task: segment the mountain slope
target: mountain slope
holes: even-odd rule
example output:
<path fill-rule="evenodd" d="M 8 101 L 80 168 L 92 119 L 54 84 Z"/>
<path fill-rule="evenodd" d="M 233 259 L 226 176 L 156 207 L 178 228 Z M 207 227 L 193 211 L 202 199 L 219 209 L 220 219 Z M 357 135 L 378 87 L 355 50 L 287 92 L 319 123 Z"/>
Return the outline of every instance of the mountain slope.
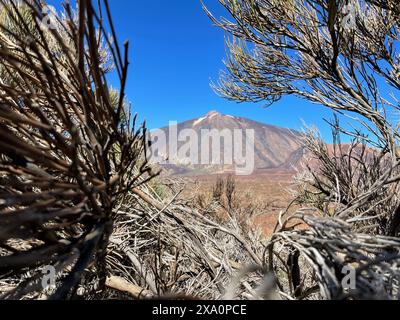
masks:
<path fill-rule="evenodd" d="M 157 130 L 166 136 L 165 142 L 158 140 L 158 149 L 163 150 L 163 155 L 168 162 L 162 166 L 174 174 L 214 174 L 218 173 L 231 172 L 235 170 L 235 164 L 237 159 L 233 159 L 233 163 L 228 160 L 224 156 L 226 151 L 230 154 L 236 155 L 235 150 L 241 150 L 245 153 L 245 145 L 251 140 L 246 140 L 249 136 L 246 130 L 252 130 L 254 133 L 254 171 L 266 169 L 275 169 L 291 170 L 291 162 L 300 158 L 303 153 L 300 141 L 301 133 L 291 130 L 265 124 L 241 117 L 236 117 L 221 114 L 215 111 L 213 111 L 200 118 L 191 120 L 175 125 Z M 207 138 L 206 134 L 212 130 L 227 134 L 231 133 L 233 145 L 225 142 L 229 140 L 221 139 L 221 145 L 218 151 L 221 161 L 219 165 L 201 162 L 201 156 L 207 151 L 202 142 Z M 199 153 L 199 161 L 190 162 L 180 153 L 176 154 L 173 150 L 180 150 L 189 140 L 177 141 L 174 132 L 185 135 L 189 132 L 191 135 L 195 135 L 199 138 L 192 140 L 192 147 L 197 146 Z M 235 136 L 235 132 L 241 132 L 243 137 Z M 152 135 L 157 135 L 153 131 Z M 210 163 L 212 158 L 210 154 Z M 212 154 L 211 148 L 209 153 Z"/>

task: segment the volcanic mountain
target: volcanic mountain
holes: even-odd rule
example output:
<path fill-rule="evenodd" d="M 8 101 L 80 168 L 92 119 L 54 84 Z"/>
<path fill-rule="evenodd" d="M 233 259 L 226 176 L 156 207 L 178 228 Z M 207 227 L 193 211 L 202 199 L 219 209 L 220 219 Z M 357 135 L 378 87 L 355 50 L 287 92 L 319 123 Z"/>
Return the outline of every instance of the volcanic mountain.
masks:
<path fill-rule="evenodd" d="M 253 132 L 254 136 L 251 140 L 254 145 L 254 172 L 273 169 L 285 171 L 291 171 L 303 157 L 304 152 L 300 141 L 302 134 L 297 131 L 257 122 L 246 118 L 220 114 L 214 110 L 202 117 L 187 121 L 157 130 L 151 133 L 153 144 L 157 144 L 157 155 L 166 161 L 161 166 L 171 174 L 195 175 L 229 173 L 234 171 L 237 166 L 236 159 L 230 162 L 226 155 L 236 155 L 235 151 L 227 149 L 232 148 L 241 148 L 240 152 L 246 153 L 246 143 L 249 142 L 247 132 Z M 213 156 L 213 150 L 209 149 L 210 161 L 201 161 L 203 155 L 207 150 L 204 145 L 206 134 L 211 132 L 219 132 L 224 138 L 218 139 L 220 145 L 216 144 L 219 149 Z M 175 152 L 182 149 L 187 150 L 188 142 L 193 148 L 198 150 L 194 153 L 190 153 L 199 161 L 188 161 L 189 153 Z M 232 133 L 232 143 L 225 143 L 227 133 L 229 140 L 229 133 Z M 210 160 L 216 156 L 221 159 L 219 165 Z M 235 133 L 243 132 L 243 136 L 235 136 Z M 165 139 L 157 138 L 160 134 L 165 136 Z"/>

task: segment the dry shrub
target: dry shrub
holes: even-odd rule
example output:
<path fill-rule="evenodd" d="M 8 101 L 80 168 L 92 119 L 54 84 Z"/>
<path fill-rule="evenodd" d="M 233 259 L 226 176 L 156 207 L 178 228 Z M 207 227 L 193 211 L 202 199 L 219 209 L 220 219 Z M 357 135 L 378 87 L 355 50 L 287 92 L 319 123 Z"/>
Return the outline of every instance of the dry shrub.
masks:
<path fill-rule="evenodd" d="M 78 1 L 77 15 L 67 3 L 64 16 L 54 21 L 56 28 L 45 29 L 39 24 L 43 20 L 41 1 L 15 1 L 1 0 L 2 10 L 12 20 L 0 25 L 0 56 L 2 76 L 0 80 L 0 209 L 0 272 L 2 297 L 9 299 L 49 297 L 56 299 L 73 298 L 82 284 L 91 291 L 103 289 L 106 281 L 106 257 L 108 244 L 116 214 L 116 206 L 129 190 L 145 182 L 151 175 L 144 156 L 145 146 L 144 142 L 145 132 L 144 128 L 134 129 L 134 119 L 124 110 L 124 92 L 127 75 L 127 43 L 123 56 L 114 32 L 111 36 L 105 33 L 105 25 L 109 16 L 108 4 L 105 0 L 100 7 L 94 7 L 91 1 Z M 106 78 L 107 69 L 103 63 L 105 47 L 120 79 L 120 92 L 117 105 L 113 104 Z M 43 295 L 42 271 L 49 266 L 55 268 L 56 286 Z M 29 26 L 23 16 L 30 16 Z M 112 30 L 112 20 L 108 20 Z M 106 10 L 104 18 L 102 8 Z"/>
<path fill-rule="evenodd" d="M 244 281 L 244 285 L 239 288 L 234 297 L 244 298 L 259 297 L 260 293 L 256 293 L 259 282 L 263 283 L 265 271 L 262 266 L 263 241 L 261 236 L 253 231 L 243 230 L 233 216 L 222 223 L 211 211 L 205 212 L 198 208 L 180 202 L 177 194 L 172 193 L 164 199 L 158 199 L 151 190 L 144 186 L 139 189 L 133 191 L 129 197 L 125 199 L 120 208 L 116 228 L 111 240 L 108 259 L 113 268 L 114 275 L 123 278 L 140 291 L 149 292 L 151 296 L 219 299 L 230 293 L 226 289 L 236 275 L 241 273 L 244 268 L 249 265 L 254 265 L 259 267 L 252 273 L 251 280 Z M 138 298 L 139 294 L 132 297 Z"/>
<path fill-rule="evenodd" d="M 277 276 L 279 289 L 287 296 L 293 299 L 366 299 L 399 300 L 400 271 L 400 243 L 399 239 L 380 236 L 372 236 L 354 231 L 352 225 L 335 218 L 322 218 L 317 215 L 299 214 L 291 219 L 300 219 L 308 226 L 307 230 L 295 230 L 282 228 L 279 232 L 274 235 L 268 248 L 270 267 Z M 351 289 L 346 288 L 344 268 L 351 268 L 355 274 L 355 288 Z"/>
<path fill-rule="evenodd" d="M 268 99 L 274 101 L 285 93 L 294 93 L 336 109 L 356 111 L 372 122 L 379 130 L 380 156 L 367 160 L 361 144 L 362 154 L 343 150 L 332 158 L 320 142 L 310 137 L 309 145 L 320 161 L 320 170 L 308 182 L 319 195 L 321 207 L 303 208 L 297 216 L 279 220 L 276 233 L 269 242 L 247 225 L 251 210 L 238 203 L 234 182 L 230 177 L 224 187 L 219 183 L 214 193 L 218 201 L 199 208 L 191 201 L 178 199 L 183 188 L 172 187 L 171 191 L 145 184 L 154 175 L 147 166 L 144 129 L 134 131 L 131 117 L 124 110 L 124 91 L 128 68 L 127 51 L 123 57 L 111 23 L 112 42 L 105 32 L 102 7 L 109 19 L 108 4 L 95 8 L 90 1 L 78 0 L 78 15 L 74 16 L 70 6 L 66 5 L 65 18 L 57 20 L 63 36 L 56 30 L 43 31 L 37 23 L 42 18 L 40 1 L 23 0 L 25 14 L 31 14 L 35 34 L 19 15 L 22 9 L 12 1 L 0 0 L 7 10 L 14 10 L 10 16 L 27 36 L 16 36 L 4 23 L 0 29 L 0 58 L 3 76 L 0 80 L 0 265 L 0 290 L 7 299 L 30 298 L 107 298 L 116 296 L 138 298 L 160 297 L 265 299 L 278 298 L 290 299 L 399 298 L 399 240 L 387 235 L 398 230 L 399 211 L 396 199 L 399 161 L 395 156 L 396 136 L 377 109 L 366 104 L 372 94 L 377 94 L 376 82 L 366 79 L 371 90 L 366 94 L 360 87 L 348 89 L 350 81 L 357 82 L 365 73 L 347 72 L 351 80 L 340 76 L 338 55 L 328 58 L 331 52 L 337 53 L 338 41 L 332 38 L 333 30 L 316 35 L 326 43 L 325 53 L 318 44 L 318 56 L 287 55 L 282 50 L 282 41 L 256 47 L 258 55 L 251 56 L 239 45 L 231 44 L 233 58 L 227 63 L 233 77 L 223 82 L 225 95 L 241 100 Z M 302 19 L 301 10 L 312 11 L 310 6 L 282 7 L 280 1 L 272 1 L 261 13 L 264 19 L 267 15 L 275 22 L 278 15 L 281 28 L 275 28 L 274 23 L 260 23 L 268 39 L 289 39 L 284 21 Z M 260 2 L 252 1 L 223 1 L 238 20 L 245 19 L 246 24 L 259 23 L 261 11 L 247 10 Z M 107 85 L 103 56 L 104 45 L 109 53 L 120 80 L 118 103 Z M 331 16 L 331 11 L 298 29 L 287 44 L 296 48 L 294 42 L 301 34 L 308 37 L 301 45 L 312 46 L 317 19 Z M 57 270 L 57 286 L 48 292 L 43 292 L 41 270 L 50 264 Z M 248 33 L 249 28 L 223 21 L 221 26 L 249 42 L 260 41 L 256 33 Z M 347 293 L 341 284 L 343 266 L 352 266 L 356 271 L 357 288 Z M 360 46 L 359 36 L 370 27 L 360 24 L 353 51 L 361 58 L 377 48 Z M 300 91 L 285 77 L 301 76 L 298 82 L 308 81 L 305 91 Z M 228 217 L 219 222 L 215 213 L 219 206 L 224 208 Z M 314 65 L 321 66 L 312 75 L 307 68 Z M 302 58 L 305 64 L 292 63 L 292 57 Z M 398 79 L 386 74 L 392 85 L 396 86 Z M 364 35 L 379 40 L 380 32 Z M 385 24 L 378 24 L 376 30 L 387 31 Z M 388 6 L 385 10 L 397 10 L 397 6 Z M 384 98 L 375 102 L 387 106 Z M 255 59 L 265 57 L 258 66 Z M 383 1 L 372 1 L 381 6 Z M 303 227 L 296 228 L 299 220 Z"/>
<path fill-rule="evenodd" d="M 326 107 L 351 119 L 353 127 L 362 128 L 346 130 L 338 122 L 332 123 L 336 132 L 355 138 L 347 147 L 336 140 L 332 153 L 323 141 L 311 134 L 306 135 L 306 146 L 316 161 L 302 177 L 304 184 L 297 202 L 300 207 L 301 228 L 287 224 L 294 219 L 282 215 L 270 245 L 269 266 L 277 278 L 285 277 L 286 283 L 279 283 L 280 296 L 291 299 L 316 297 L 328 299 L 363 298 L 398 299 L 398 237 L 400 216 L 398 189 L 400 180 L 399 167 L 399 127 L 392 115 L 398 114 L 399 72 L 400 62 L 398 58 L 399 30 L 399 5 L 397 0 L 328 1 L 316 0 L 269 1 L 247 0 L 219 0 L 229 14 L 229 19 L 223 17 L 218 19 L 205 9 L 212 20 L 232 37 L 227 39 L 228 55 L 216 91 L 226 98 L 241 102 L 263 102 L 273 104 L 284 96 L 291 95 Z M 357 270 L 357 288 L 349 294 L 343 293 L 341 268 L 348 263 Z"/>

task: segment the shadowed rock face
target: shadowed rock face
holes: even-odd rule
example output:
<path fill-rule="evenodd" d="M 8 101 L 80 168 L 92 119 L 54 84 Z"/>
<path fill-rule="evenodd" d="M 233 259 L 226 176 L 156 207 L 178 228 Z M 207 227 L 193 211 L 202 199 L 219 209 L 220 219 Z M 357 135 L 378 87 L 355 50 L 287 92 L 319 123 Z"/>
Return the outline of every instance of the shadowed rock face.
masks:
<path fill-rule="evenodd" d="M 244 137 L 246 130 L 254 130 L 254 154 L 255 172 L 267 169 L 274 169 L 286 171 L 291 171 L 303 154 L 303 149 L 300 142 L 301 134 L 296 131 L 265 124 L 241 117 L 236 117 L 221 114 L 215 111 L 212 111 L 204 116 L 197 119 L 186 121 L 177 125 L 177 130 L 178 134 L 186 129 L 191 129 L 200 137 L 204 137 L 204 130 L 217 130 L 221 131 L 227 129 L 233 134 L 234 130 L 241 130 Z M 178 159 L 174 164 L 162 165 L 170 174 L 216 174 L 232 172 L 235 166 L 224 162 L 224 139 L 222 139 L 220 154 L 222 161 L 222 165 L 188 165 Z M 165 133 L 167 140 L 166 153 L 165 158 L 171 159 L 169 152 L 170 137 L 169 128 L 159 129 Z M 185 144 L 185 142 L 178 142 L 178 148 Z M 200 151 L 201 139 L 200 138 L 198 144 Z M 245 150 L 243 145 L 243 151 Z"/>

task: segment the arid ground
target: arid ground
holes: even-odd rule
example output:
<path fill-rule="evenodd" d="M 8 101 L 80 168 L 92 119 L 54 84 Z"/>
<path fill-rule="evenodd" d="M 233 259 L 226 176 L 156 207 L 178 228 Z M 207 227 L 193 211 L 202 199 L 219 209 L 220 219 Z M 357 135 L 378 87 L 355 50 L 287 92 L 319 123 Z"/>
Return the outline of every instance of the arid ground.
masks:
<path fill-rule="evenodd" d="M 294 186 L 294 179 L 295 173 L 281 172 L 274 170 L 262 170 L 250 176 L 235 176 L 236 192 L 235 190 L 236 201 L 239 201 L 242 208 L 248 208 L 248 217 L 252 220 L 254 228 L 259 228 L 264 232 L 266 236 L 270 236 L 273 232 L 280 212 L 286 209 L 293 198 L 290 191 Z M 219 178 L 227 179 L 228 175 L 209 175 L 205 176 L 200 176 L 184 178 L 189 183 L 182 196 L 189 196 L 202 197 L 208 200 L 212 198 L 213 190 Z"/>

